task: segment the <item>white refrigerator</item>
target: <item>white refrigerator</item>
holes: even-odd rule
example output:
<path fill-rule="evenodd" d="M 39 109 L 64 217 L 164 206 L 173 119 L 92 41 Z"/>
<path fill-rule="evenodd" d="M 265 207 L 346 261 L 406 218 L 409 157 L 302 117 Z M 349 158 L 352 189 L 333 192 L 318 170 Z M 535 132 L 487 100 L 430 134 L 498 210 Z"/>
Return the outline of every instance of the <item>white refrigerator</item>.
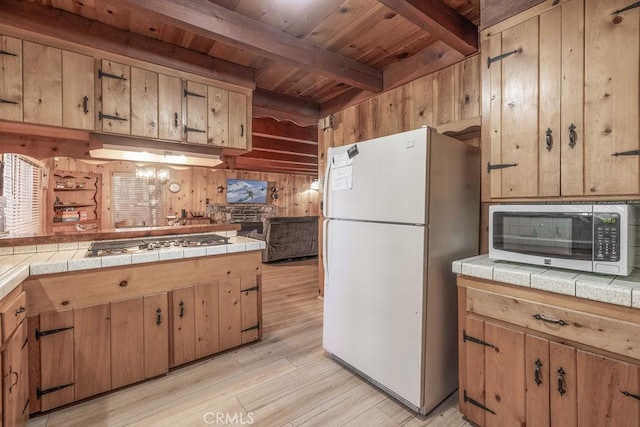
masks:
<path fill-rule="evenodd" d="M 455 275 L 451 271 L 451 261 L 478 254 L 480 187 L 480 153 L 478 148 L 440 134 L 429 127 L 329 149 L 323 187 L 323 259 L 325 272 L 323 346 L 332 357 L 383 389 L 417 412 L 427 414 L 457 388 L 457 312 Z"/>

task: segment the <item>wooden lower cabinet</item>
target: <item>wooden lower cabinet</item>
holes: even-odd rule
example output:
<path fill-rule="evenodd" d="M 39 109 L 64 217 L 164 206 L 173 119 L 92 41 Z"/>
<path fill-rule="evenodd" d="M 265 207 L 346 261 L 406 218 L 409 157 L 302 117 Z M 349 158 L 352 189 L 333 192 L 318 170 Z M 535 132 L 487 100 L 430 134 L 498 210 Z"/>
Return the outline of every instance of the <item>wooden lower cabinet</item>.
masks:
<path fill-rule="evenodd" d="M 143 335 L 144 343 L 144 378 L 146 379 L 167 373 L 169 368 L 169 333 L 168 310 L 168 297 L 166 292 L 143 297 L 143 306 L 144 314 L 143 325 L 144 331 Z"/>
<path fill-rule="evenodd" d="M 196 359 L 195 344 L 195 309 L 194 286 L 184 288 L 176 289 L 171 293 L 171 316 L 172 324 L 171 329 L 172 333 L 171 346 L 172 350 L 171 353 L 170 366 L 173 367 L 192 361 Z"/>
<path fill-rule="evenodd" d="M 570 323 L 560 326 L 550 323 L 549 334 L 544 334 L 528 329 L 525 324 L 506 325 L 504 321 L 472 313 L 477 308 L 467 294 L 469 287 L 459 287 L 460 411 L 472 422 L 480 426 L 579 426 L 640 426 L 640 365 L 599 353 L 597 348 L 587 352 L 580 343 L 583 325 Z M 550 336 L 561 328 L 569 328 L 576 327 L 576 333 L 571 341 Z M 523 291 L 518 291 L 518 298 L 524 300 Z M 465 279 L 466 285 L 473 282 Z M 549 296 L 542 296 L 548 302 Z"/>
<path fill-rule="evenodd" d="M 17 328 L 14 334 L 6 343 L 2 355 L 2 399 L 3 409 L 2 418 L 4 426 L 26 425 L 29 414 L 28 406 L 29 402 L 28 361 L 27 329 L 26 322 L 23 321 Z"/>

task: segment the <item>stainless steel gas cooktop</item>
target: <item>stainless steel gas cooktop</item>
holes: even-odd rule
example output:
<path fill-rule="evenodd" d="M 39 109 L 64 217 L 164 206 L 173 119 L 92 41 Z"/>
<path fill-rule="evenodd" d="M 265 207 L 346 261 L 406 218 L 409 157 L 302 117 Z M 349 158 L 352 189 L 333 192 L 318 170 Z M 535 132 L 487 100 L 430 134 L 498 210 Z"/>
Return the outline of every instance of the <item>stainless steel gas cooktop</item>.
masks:
<path fill-rule="evenodd" d="M 100 241 L 92 243 L 88 250 L 86 257 L 92 257 L 114 255 L 129 254 L 155 251 L 172 248 L 223 245 L 228 243 L 229 238 L 213 234 L 211 235 L 181 236 L 176 236 L 160 238 L 150 238 L 114 241 Z"/>

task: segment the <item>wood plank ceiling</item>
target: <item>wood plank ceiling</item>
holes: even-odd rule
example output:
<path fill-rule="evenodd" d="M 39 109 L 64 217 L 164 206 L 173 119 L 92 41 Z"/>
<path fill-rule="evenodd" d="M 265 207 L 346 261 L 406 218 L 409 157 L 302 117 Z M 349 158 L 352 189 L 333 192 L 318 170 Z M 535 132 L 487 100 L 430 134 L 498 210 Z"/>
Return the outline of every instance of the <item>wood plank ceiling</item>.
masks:
<path fill-rule="evenodd" d="M 254 96 L 254 119 L 267 117 L 290 121 L 302 126 L 316 125 L 318 119 L 343 108 L 353 99 L 363 99 L 418 77 L 414 64 L 428 63 L 429 67 L 422 67 L 422 75 L 441 69 L 478 51 L 477 32 L 480 16 L 480 0 L 164 0 L 31 0 L 27 2 L 2 2 L 7 14 L 12 8 L 30 16 L 40 15 L 40 19 L 60 20 L 63 13 L 78 15 L 89 21 L 97 21 L 113 31 L 125 31 L 200 53 L 245 68 L 253 73 L 256 89 Z M 303 156 L 308 147 L 304 144 L 300 151 L 274 150 L 288 156 Z M 264 165 L 275 164 L 278 156 L 262 157 Z M 260 147 L 262 135 L 254 135 L 254 147 Z M 296 157 L 289 157 L 293 165 Z"/>

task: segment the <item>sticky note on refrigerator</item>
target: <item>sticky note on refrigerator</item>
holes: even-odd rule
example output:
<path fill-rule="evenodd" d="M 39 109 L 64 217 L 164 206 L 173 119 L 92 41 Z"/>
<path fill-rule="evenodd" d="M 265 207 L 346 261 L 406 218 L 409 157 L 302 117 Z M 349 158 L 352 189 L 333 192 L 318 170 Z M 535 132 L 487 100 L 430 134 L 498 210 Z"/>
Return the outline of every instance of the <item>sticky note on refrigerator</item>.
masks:
<path fill-rule="evenodd" d="M 331 190 L 335 191 L 346 190 L 350 190 L 352 187 L 352 165 L 336 168 L 332 168 L 331 175 Z"/>
<path fill-rule="evenodd" d="M 331 166 L 334 168 L 339 168 L 353 164 L 348 154 L 348 152 L 344 152 L 344 153 L 334 155 L 332 161 L 333 165 Z"/>

